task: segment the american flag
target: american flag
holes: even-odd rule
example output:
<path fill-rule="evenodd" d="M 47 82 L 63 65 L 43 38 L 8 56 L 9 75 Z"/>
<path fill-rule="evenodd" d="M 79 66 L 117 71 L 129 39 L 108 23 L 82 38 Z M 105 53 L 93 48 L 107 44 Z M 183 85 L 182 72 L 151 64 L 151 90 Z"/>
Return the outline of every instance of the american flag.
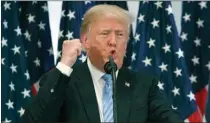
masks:
<path fill-rule="evenodd" d="M 200 114 L 203 118 L 205 122 L 205 109 L 207 97 L 207 87 L 209 78 L 210 68 L 210 32 L 210 17 L 209 19 L 210 11 L 210 2 L 202 1 L 197 1 L 191 2 L 193 1 L 189 2 L 183 2 L 182 15 L 182 28 L 180 36 L 181 43 L 183 47 L 183 50 L 186 61 L 187 66 L 189 75 L 189 79 L 191 83 L 193 88 L 193 92 L 195 95 L 196 102 L 199 108 L 199 110 Z"/>
<path fill-rule="evenodd" d="M 164 93 L 171 104 L 172 109 L 180 112 L 182 119 L 188 121 L 192 122 L 201 121 L 197 108 L 194 92 L 192 89 L 187 68 L 185 61 L 186 57 L 179 37 L 175 23 L 174 16 L 172 10 L 171 2 L 167 1 L 157 1 L 159 2 L 151 1 L 140 2 L 140 7 L 138 12 L 137 25 L 133 43 L 133 49 L 131 57 L 132 62 L 130 68 L 138 71 L 142 71 L 158 77 L 159 79 L 158 86 L 160 90 Z"/>
<path fill-rule="evenodd" d="M 36 90 L 37 91 L 33 85 L 36 83 L 43 74 L 45 72 L 54 66 L 54 57 L 51 42 L 51 38 L 49 24 L 48 13 L 48 9 L 47 2 L 16 2 L 12 1 L 8 2 L 4 0 L 1 4 L 2 17 L 1 22 L 2 27 L 1 28 L 2 32 L 1 39 L 1 72 L 2 80 L 1 84 L 2 88 L 2 101 L 1 105 L 2 111 L 1 117 L 3 122 L 12 122 L 17 123 L 21 122 L 21 118 L 24 113 L 24 108 L 30 101 L 33 94 L 36 94 Z"/>

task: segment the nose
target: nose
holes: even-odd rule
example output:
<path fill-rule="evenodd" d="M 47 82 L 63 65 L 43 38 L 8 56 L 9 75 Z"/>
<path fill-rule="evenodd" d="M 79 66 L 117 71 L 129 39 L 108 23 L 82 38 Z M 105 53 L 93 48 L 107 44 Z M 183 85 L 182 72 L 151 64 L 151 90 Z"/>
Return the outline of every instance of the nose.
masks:
<path fill-rule="evenodd" d="M 114 47 L 116 47 L 117 39 L 116 41 L 116 36 L 117 35 L 113 34 L 112 33 L 111 38 L 109 41 L 109 46 Z"/>

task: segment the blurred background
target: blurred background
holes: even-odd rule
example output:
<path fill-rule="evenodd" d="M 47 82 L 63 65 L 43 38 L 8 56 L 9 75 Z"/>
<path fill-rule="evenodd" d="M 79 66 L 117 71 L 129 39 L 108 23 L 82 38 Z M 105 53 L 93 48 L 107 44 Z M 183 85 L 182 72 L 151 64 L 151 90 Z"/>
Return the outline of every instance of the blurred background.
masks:
<path fill-rule="evenodd" d="M 22 121 L 22 116 L 28 104 L 37 93 L 39 89 L 39 80 L 42 75 L 54 67 L 59 61 L 62 54 L 61 47 L 64 40 L 76 38 L 80 37 L 79 31 L 83 15 L 90 7 L 100 4 L 111 4 L 119 6 L 131 12 L 135 18 L 135 20 L 132 25 L 130 37 L 124 62 L 124 66 L 135 71 L 142 71 L 155 76 L 159 78 L 158 86 L 160 91 L 163 91 L 168 100 L 170 101 L 172 109 L 179 111 L 182 117 L 185 122 L 201 122 L 210 121 L 210 103 L 208 100 L 209 96 L 210 70 L 210 2 L 204 1 L 187 1 L 183 2 L 179 1 L 149 1 L 62 1 L 18 1 L 14 2 L 10 1 L 1 1 L 1 114 L 1 121 L 18 123 Z M 77 59 L 77 64 L 85 62 L 87 53 L 83 52 Z"/>

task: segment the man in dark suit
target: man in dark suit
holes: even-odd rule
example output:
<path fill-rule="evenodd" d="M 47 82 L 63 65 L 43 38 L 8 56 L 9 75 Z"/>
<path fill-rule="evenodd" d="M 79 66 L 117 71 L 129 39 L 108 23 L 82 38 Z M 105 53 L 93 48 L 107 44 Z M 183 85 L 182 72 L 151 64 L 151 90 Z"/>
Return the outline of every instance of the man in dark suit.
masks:
<path fill-rule="evenodd" d="M 132 18 L 128 12 L 116 6 L 110 5 L 97 5 L 88 10 L 84 16 L 84 19 L 81 26 L 81 39 L 82 43 L 81 45 L 80 40 L 76 39 L 69 41 L 64 41 L 62 49 L 62 56 L 61 60 L 55 68 L 43 76 L 40 81 L 40 88 L 38 93 L 31 105 L 26 110 L 24 116 L 25 123 L 46 122 L 70 122 L 74 121 L 79 122 L 79 121 L 92 122 L 114 122 L 112 91 L 112 81 L 110 78 L 110 74 L 106 74 L 104 68 L 105 63 L 109 61 L 108 57 L 111 55 L 117 66 L 116 76 L 117 76 L 116 88 L 117 92 L 117 116 L 119 122 L 145 122 L 149 121 L 170 122 L 180 122 L 181 120 L 179 114 L 173 110 L 163 95 L 158 89 L 157 84 L 157 79 L 148 75 L 141 73 L 137 73 L 122 67 L 124 55 L 125 55 L 129 34 L 130 26 L 132 22 Z M 83 47 L 85 48 L 88 57 L 85 63 L 73 66 Z"/>

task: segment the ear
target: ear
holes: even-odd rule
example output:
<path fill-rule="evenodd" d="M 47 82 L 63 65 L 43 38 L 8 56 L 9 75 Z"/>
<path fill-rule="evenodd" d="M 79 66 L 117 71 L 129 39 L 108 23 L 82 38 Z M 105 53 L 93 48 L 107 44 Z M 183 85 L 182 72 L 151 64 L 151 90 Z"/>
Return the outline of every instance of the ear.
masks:
<path fill-rule="evenodd" d="M 90 44 L 88 39 L 87 34 L 81 34 L 81 41 L 83 45 L 86 50 L 89 49 L 90 45 L 89 47 Z"/>

